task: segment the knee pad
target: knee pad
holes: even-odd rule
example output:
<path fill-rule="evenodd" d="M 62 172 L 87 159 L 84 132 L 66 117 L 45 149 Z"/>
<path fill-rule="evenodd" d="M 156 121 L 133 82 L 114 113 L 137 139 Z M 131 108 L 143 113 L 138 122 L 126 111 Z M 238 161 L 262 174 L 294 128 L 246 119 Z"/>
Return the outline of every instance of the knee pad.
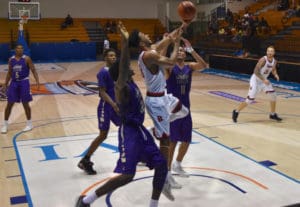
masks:
<path fill-rule="evenodd" d="M 275 91 L 271 92 L 267 92 L 267 93 L 269 97 L 270 101 L 276 101 L 276 96 L 277 96 Z"/>

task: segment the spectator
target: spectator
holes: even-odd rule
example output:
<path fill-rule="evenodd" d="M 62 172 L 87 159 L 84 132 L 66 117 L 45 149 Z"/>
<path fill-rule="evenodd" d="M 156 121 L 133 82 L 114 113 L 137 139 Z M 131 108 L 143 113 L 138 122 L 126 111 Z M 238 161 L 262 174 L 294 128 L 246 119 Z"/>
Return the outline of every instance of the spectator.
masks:
<path fill-rule="evenodd" d="M 276 8 L 280 11 L 282 10 L 286 10 L 290 7 L 289 3 L 289 0 L 279 0 L 278 7 Z"/>
<path fill-rule="evenodd" d="M 260 23 L 259 22 L 258 26 L 261 30 L 263 34 L 265 34 L 269 32 L 270 30 L 270 28 L 268 22 L 263 18 L 265 17 L 262 17 Z"/>
<path fill-rule="evenodd" d="M 61 29 L 64 29 L 68 27 L 69 26 L 73 26 L 73 22 L 74 24 L 73 19 L 70 15 L 71 14 L 68 14 L 64 21 L 61 25 Z"/>
<path fill-rule="evenodd" d="M 300 4 L 298 4 L 296 8 L 296 16 L 299 17 L 300 17 Z"/>
<path fill-rule="evenodd" d="M 112 33 L 112 21 L 108 21 L 108 19 L 105 25 L 105 32 L 108 33 Z"/>
<path fill-rule="evenodd" d="M 117 33 L 117 25 L 115 20 L 114 19 L 111 23 L 111 33 Z"/>

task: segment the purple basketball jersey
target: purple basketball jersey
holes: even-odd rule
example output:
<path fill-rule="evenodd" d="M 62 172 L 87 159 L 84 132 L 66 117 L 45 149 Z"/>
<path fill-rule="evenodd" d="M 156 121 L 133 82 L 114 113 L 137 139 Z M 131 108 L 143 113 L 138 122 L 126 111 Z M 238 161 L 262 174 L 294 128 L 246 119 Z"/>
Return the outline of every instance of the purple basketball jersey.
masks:
<path fill-rule="evenodd" d="M 144 121 L 145 113 L 145 107 L 143 99 L 141 93 L 136 84 L 132 81 L 128 83 L 130 94 L 129 102 L 126 104 L 120 105 L 120 109 L 121 119 L 122 123 L 127 124 L 142 125 Z"/>
<path fill-rule="evenodd" d="M 190 109 L 190 99 L 189 97 L 191 88 L 192 74 L 192 69 L 187 65 L 185 65 L 182 69 L 177 65 L 175 65 L 172 70 L 170 76 L 167 81 L 167 89 L 168 93 L 171 93 L 181 101 L 183 105 Z M 183 142 L 191 142 L 192 134 L 192 119 L 190 113 L 189 115 L 181 119 L 176 120 L 170 123 L 170 140 L 174 142 L 180 141 Z"/>
<path fill-rule="evenodd" d="M 103 99 L 100 99 L 97 110 L 98 120 L 98 129 L 108 131 L 110 127 L 110 121 L 111 121 L 117 126 L 121 125 L 120 124 L 120 119 L 110 104 L 105 102 Z M 108 68 L 109 67 L 102 67 L 97 74 L 98 86 L 101 87 L 105 88 L 106 92 L 114 102 L 115 100 L 114 87 L 114 83 L 109 73 Z"/>
<path fill-rule="evenodd" d="M 181 101 L 183 105 L 190 109 L 190 100 L 189 96 L 191 87 L 192 73 L 192 69 L 187 65 L 185 65 L 182 69 L 177 65 L 176 64 L 173 68 L 171 73 L 167 81 L 167 91 L 172 94 L 176 97 Z"/>
<path fill-rule="evenodd" d="M 137 86 L 134 82 L 128 83 L 129 93 L 129 99 L 128 103 L 124 105 L 120 104 L 120 110 L 122 123 L 119 129 L 119 146 L 120 156 L 115 169 L 115 172 L 119 173 L 128 174 L 135 174 L 136 170 L 137 163 L 141 161 L 145 162 L 147 166 L 151 169 L 157 166 L 166 165 L 166 161 L 160 152 L 151 135 L 147 129 L 143 125 L 145 113 L 145 108 L 141 93 Z M 164 182 L 160 182 L 162 188 Z"/>
<path fill-rule="evenodd" d="M 11 58 L 11 62 L 10 62 L 12 69 L 12 76 L 11 74 L 12 81 L 18 81 L 23 80 L 29 77 L 29 68 L 27 64 L 26 63 L 25 55 L 23 55 L 18 61 L 15 56 L 12 56 Z"/>

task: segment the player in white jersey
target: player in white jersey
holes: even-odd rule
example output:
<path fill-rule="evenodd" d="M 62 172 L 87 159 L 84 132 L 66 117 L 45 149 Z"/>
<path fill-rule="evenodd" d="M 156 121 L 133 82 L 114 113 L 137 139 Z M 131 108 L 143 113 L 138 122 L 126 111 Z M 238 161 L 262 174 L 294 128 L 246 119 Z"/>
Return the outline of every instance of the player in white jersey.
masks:
<path fill-rule="evenodd" d="M 269 95 L 270 101 L 270 108 L 271 106 L 270 114 L 269 118 L 277 121 L 281 121 L 282 120 L 277 114 L 275 111 L 276 109 L 276 94 L 272 86 L 271 82 L 267 79 L 271 72 L 273 74 L 277 81 L 279 81 L 279 77 L 277 73 L 276 66 L 277 62 L 274 57 L 275 51 L 274 47 L 270 45 L 267 49 L 266 56 L 263 56 L 258 62 L 251 77 L 250 81 L 250 85 L 248 95 L 245 101 L 240 104 L 232 113 L 232 118 L 234 122 L 237 122 L 237 119 L 240 111 L 244 109 L 247 105 L 253 103 L 256 96 L 260 91 L 264 91 L 265 93 Z"/>
<path fill-rule="evenodd" d="M 143 52 L 139 55 L 138 63 L 145 81 L 147 91 L 145 100 L 146 108 L 154 124 L 153 134 L 160 142 L 160 148 L 161 152 L 168 161 L 169 153 L 169 147 L 170 121 L 172 121 L 187 116 L 189 111 L 176 97 L 166 93 L 166 82 L 164 74 L 163 67 L 171 67 L 176 63 L 176 59 L 179 47 L 182 30 L 185 25 L 184 23 L 183 25 L 162 39 L 162 40 L 155 44 L 152 43 L 148 36 L 137 30 L 134 30 L 131 34 L 129 40 L 129 47 L 139 47 L 143 49 Z M 182 188 L 179 184 L 175 182 L 170 171 L 169 171 L 166 183 L 166 186 L 163 192 L 164 194 L 168 193 L 170 200 L 175 200 L 170 190 L 169 187 L 178 188 Z M 170 57 L 166 57 L 164 54 L 170 44 L 173 44 L 173 50 Z"/>

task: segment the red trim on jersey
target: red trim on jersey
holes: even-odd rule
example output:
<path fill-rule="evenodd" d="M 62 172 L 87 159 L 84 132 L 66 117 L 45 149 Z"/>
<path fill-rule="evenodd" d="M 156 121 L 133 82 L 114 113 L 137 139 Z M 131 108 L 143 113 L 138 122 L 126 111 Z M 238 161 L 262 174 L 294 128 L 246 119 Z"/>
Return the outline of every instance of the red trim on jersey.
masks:
<path fill-rule="evenodd" d="M 161 97 L 165 95 L 165 92 L 151 92 L 147 91 L 146 94 L 147 96 L 152 97 Z"/>
<path fill-rule="evenodd" d="M 158 137 L 156 133 L 155 128 L 152 128 L 152 132 L 155 138 L 159 139 L 163 139 L 170 138 L 168 137 L 170 136 L 165 133 L 163 133 L 161 137 Z"/>
<path fill-rule="evenodd" d="M 273 90 L 271 91 L 266 91 L 266 93 L 274 93 L 276 91 Z"/>

